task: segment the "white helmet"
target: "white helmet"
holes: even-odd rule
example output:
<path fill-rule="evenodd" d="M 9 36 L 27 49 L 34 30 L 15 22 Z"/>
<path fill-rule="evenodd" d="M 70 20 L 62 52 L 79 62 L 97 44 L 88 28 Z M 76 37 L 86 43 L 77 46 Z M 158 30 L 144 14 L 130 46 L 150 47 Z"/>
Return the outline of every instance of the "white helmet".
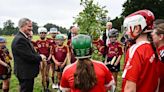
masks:
<path fill-rule="evenodd" d="M 153 13 L 151 11 L 147 10 L 140 10 L 138 11 L 133 13 L 126 17 L 124 21 L 123 26 L 127 28 L 128 33 L 130 33 L 134 31 L 134 27 L 138 25 L 140 25 L 143 32 L 144 31 L 146 30 L 144 29 L 148 29 L 149 30 L 153 28 L 153 22 L 155 18 L 154 17 Z"/>
<path fill-rule="evenodd" d="M 53 27 L 55 28 L 50 28 L 50 32 L 48 33 L 58 33 L 58 32 L 57 28 Z"/>
<path fill-rule="evenodd" d="M 47 29 L 44 27 L 40 27 L 39 26 L 38 31 L 39 34 L 43 32 L 47 33 Z"/>

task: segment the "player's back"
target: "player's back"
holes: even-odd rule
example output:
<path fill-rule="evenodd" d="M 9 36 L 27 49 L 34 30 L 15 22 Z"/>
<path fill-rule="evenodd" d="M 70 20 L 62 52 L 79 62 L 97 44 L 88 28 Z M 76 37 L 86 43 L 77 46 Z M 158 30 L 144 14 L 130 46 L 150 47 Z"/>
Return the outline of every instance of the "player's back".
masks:
<path fill-rule="evenodd" d="M 110 82 L 114 80 L 111 73 L 110 72 L 107 68 L 103 63 L 98 61 L 94 61 L 92 60 L 96 76 L 97 80 L 97 84 L 91 89 L 87 92 L 106 92 L 106 87 L 104 86 L 109 86 L 109 84 L 112 83 Z M 82 92 L 78 89 L 75 89 L 74 86 L 74 74 L 76 71 L 77 62 L 74 63 L 66 67 L 64 71 L 62 76 L 64 80 L 61 81 L 61 84 L 62 88 L 70 88 L 71 92 Z"/>

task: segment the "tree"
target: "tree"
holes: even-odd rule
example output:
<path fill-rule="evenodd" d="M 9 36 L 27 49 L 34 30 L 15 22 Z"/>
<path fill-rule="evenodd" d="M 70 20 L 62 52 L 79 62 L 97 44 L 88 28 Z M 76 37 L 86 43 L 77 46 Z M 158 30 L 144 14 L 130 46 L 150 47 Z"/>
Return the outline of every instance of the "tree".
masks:
<path fill-rule="evenodd" d="M 127 0 L 123 5 L 123 10 L 122 15 L 125 16 L 126 16 L 138 10 L 144 9 L 148 9 L 152 11 L 154 14 L 157 20 L 159 18 L 164 18 L 164 12 L 163 14 L 164 10 L 164 0 L 143 0 L 145 1 L 141 0 Z"/>
<path fill-rule="evenodd" d="M 0 35 L 4 34 L 3 33 L 2 28 L 0 28 Z"/>
<path fill-rule="evenodd" d="M 95 36 L 96 32 L 96 30 L 103 30 L 104 26 L 102 25 L 103 23 L 102 19 L 103 20 L 105 18 L 108 11 L 106 9 L 105 11 L 105 6 L 101 7 L 98 3 L 96 5 L 93 1 L 95 0 L 81 0 L 80 6 L 81 4 L 84 8 L 85 9 L 81 11 L 77 17 L 75 17 L 75 23 L 77 23 L 79 27 L 80 28 L 79 33 L 83 33 L 88 34 L 94 36 Z"/>
<path fill-rule="evenodd" d="M 37 29 L 38 31 L 38 24 L 36 22 L 32 22 L 33 30 L 32 30 L 34 34 L 37 34 L 38 33 Z"/>
<path fill-rule="evenodd" d="M 119 30 L 121 33 L 121 27 L 123 23 L 124 18 L 122 17 L 116 17 L 115 19 L 111 20 L 113 28 L 115 28 Z"/>
<path fill-rule="evenodd" d="M 7 20 L 7 21 L 3 23 L 3 27 L 4 25 L 2 32 L 2 34 L 6 35 L 10 35 L 15 34 L 19 31 L 14 27 L 14 22 L 10 21 L 12 20 Z"/>

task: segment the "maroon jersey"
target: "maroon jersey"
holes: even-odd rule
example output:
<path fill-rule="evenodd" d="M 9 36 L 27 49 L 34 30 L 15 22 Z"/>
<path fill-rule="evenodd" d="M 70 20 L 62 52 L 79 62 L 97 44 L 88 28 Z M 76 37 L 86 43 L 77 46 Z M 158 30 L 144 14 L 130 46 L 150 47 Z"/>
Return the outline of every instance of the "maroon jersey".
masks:
<path fill-rule="evenodd" d="M 52 50 L 52 54 L 58 62 L 64 62 L 65 58 L 66 58 L 67 54 L 69 51 L 67 46 L 60 46 L 54 45 Z"/>
<path fill-rule="evenodd" d="M 71 40 L 70 38 L 67 42 L 67 45 L 70 46 L 71 46 Z"/>
<path fill-rule="evenodd" d="M 47 40 L 51 46 L 56 45 L 55 40 L 56 39 L 48 38 L 47 39 Z"/>
<path fill-rule="evenodd" d="M 0 64 L 0 75 L 2 75 L 6 73 L 6 67 Z M 5 62 L 5 54 L 1 49 L 0 51 L 0 58 L 2 62 Z"/>
<path fill-rule="evenodd" d="M 67 43 L 68 47 L 69 45 L 69 51 L 71 52 L 70 55 L 71 53 L 71 58 L 70 62 L 73 63 L 78 59 L 76 59 L 71 46 L 71 39 L 69 39 Z"/>
<path fill-rule="evenodd" d="M 36 43 L 37 48 L 36 46 L 36 48 L 38 53 L 41 54 L 46 55 L 44 56 L 48 57 L 50 53 L 50 45 L 48 41 L 46 40 L 37 40 Z"/>
<path fill-rule="evenodd" d="M 104 44 L 103 40 L 99 39 L 96 40 L 93 40 L 92 44 L 93 42 L 93 44 L 97 49 L 98 51 Z"/>
<path fill-rule="evenodd" d="M 123 54 L 122 49 L 122 47 L 120 43 L 118 42 L 114 42 L 116 43 L 109 43 L 107 49 L 107 55 L 110 59 L 111 58 L 115 56 L 118 57 L 118 56 Z"/>
<path fill-rule="evenodd" d="M 31 43 L 32 43 L 34 47 L 38 47 L 37 46 L 35 41 L 31 41 Z"/>

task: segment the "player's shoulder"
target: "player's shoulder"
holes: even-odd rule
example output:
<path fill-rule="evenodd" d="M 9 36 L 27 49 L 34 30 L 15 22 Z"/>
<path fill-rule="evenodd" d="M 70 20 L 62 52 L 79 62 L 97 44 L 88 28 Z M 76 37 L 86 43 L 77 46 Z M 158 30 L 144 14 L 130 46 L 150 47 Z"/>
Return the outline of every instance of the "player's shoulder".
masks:
<path fill-rule="evenodd" d="M 122 46 L 122 43 L 120 41 L 116 41 L 116 43 L 118 46 Z"/>
<path fill-rule="evenodd" d="M 106 65 L 102 62 L 101 61 L 91 60 L 95 66 L 96 65 L 99 66 L 101 68 L 107 69 Z"/>
<path fill-rule="evenodd" d="M 148 41 L 143 41 L 139 42 L 135 44 L 132 45 L 129 49 L 129 54 L 131 58 L 132 58 L 135 52 L 139 52 L 143 51 L 144 53 L 144 50 L 151 50 L 148 48 L 151 48 L 150 42 Z"/>
<path fill-rule="evenodd" d="M 71 64 L 68 65 L 64 68 L 63 73 L 69 73 L 69 71 L 73 71 L 73 69 L 76 69 L 76 64 L 78 62 L 74 62 L 76 63 Z"/>
<path fill-rule="evenodd" d="M 52 40 L 52 38 L 47 38 L 47 40 Z"/>

